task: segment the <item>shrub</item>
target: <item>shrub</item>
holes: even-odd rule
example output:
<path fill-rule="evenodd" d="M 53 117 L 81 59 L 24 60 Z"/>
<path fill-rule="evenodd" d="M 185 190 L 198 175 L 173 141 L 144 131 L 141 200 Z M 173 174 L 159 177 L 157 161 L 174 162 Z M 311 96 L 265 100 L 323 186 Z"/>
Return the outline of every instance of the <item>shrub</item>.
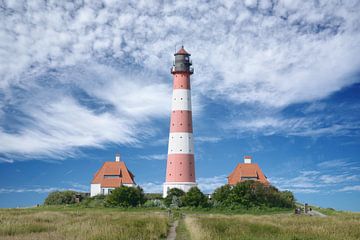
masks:
<path fill-rule="evenodd" d="M 212 195 L 212 199 L 214 204 L 214 206 L 221 205 L 228 205 L 227 200 L 228 202 L 228 196 L 230 195 L 231 191 L 231 186 L 227 184 L 225 185 L 220 187 L 216 189 Z"/>
<path fill-rule="evenodd" d="M 103 207 L 104 205 L 105 199 L 105 195 L 97 195 L 95 196 L 90 198 L 86 198 L 85 200 L 81 202 L 81 206 L 82 205 L 86 207 Z"/>
<path fill-rule="evenodd" d="M 56 192 L 51 192 L 47 197 L 44 202 L 45 205 L 55 205 L 70 204 L 74 204 L 75 202 L 75 198 L 76 192 L 72 191 L 54 191 Z"/>
<path fill-rule="evenodd" d="M 146 193 L 145 196 L 146 200 L 157 200 L 155 199 L 161 200 L 162 198 L 162 194 L 160 193 Z"/>
<path fill-rule="evenodd" d="M 198 187 L 192 187 L 182 198 L 182 202 L 184 206 L 195 207 L 206 207 L 207 205 L 207 197 L 202 193 Z"/>
<path fill-rule="evenodd" d="M 111 194 L 107 195 L 105 199 L 105 205 L 108 206 L 131 207 L 135 207 L 141 205 L 145 202 L 145 197 L 142 188 L 138 187 L 133 187 L 121 186 L 121 187 L 114 189 Z"/>
<path fill-rule="evenodd" d="M 275 187 L 262 184 L 261 182 L 249 180 L 249 181 L 240 182 L 234 186 L 225 185 L 219 188 L 214 191 L 213 198 L 214 206 L 236 207 L 240 206 L 245 208 L 262 207 L 271 207 L 290 208 L 295 205 L 295 199 L 293 195 L 290 191 L 286 191 L 282 192 Z"/>
<path fill-rule="evenodd" d="M 180 198 L 185 195 L 185 192 L 182 190 L 177 188 L 173 188 L 169 190 L 167 196 L 164 200 L 165 205 L 169 207 L 171 204 L 176 205 L 178 205 L 174 207 L 181 207 L 182 203 Z"/>

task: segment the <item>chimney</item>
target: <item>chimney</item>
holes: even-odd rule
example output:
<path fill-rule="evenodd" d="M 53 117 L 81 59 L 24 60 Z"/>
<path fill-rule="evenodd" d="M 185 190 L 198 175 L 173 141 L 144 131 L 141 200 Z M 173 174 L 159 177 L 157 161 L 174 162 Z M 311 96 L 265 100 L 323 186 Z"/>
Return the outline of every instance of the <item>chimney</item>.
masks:
<path fill-rule="evenodd" d="M 244 156 L 244 163 L 247 164 L 251 164 L 252 160 L 252 157 L 250 156 Z"/>
<path fill-rule="evenodd" d="M 116 162 L 120 162 L 120 153 L 116 153 L 115 160 Z"/>

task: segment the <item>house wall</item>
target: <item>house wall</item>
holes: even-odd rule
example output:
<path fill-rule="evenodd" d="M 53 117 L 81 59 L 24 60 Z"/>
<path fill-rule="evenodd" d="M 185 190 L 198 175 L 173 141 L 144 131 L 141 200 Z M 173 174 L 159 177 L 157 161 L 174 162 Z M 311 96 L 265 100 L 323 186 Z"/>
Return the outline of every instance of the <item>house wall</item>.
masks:
<path fill-rule="evenodd" d="M 100 194 L 101 193 L 101 189 L 100 184 L 91 184 L 90 195 L 92 197 Z"/>
<path fill-rule="evenodd" d="M 109 194 L 111 190 L 116 189 L 114 188 L 101 188 L 100 184 L 91 184 L 91 193 L 90 195 L 91 197 L 102 194 L 103 195 L 107 195 Z M 133 184 L 123 184 L 125 186 L 130 187 L 134 187 L 137 185 Z"/>

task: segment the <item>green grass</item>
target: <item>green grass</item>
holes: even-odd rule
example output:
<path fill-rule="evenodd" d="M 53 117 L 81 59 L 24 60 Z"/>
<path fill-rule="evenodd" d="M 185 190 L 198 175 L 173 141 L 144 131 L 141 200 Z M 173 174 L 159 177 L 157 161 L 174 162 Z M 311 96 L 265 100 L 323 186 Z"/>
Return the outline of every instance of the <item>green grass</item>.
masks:
<path fill-rule="evenodd" d="M 341 213 L 324 218 L 305 216 L 298 216 L 287 214 L 265 215 L 260 216 L 250 215 L 231 215 L 188 215 L 185 220 L 186 229 L 190 232 L 191 239 L 195 240 L 210 239 L 220 240 L 221 239 L 231 240 L 235 239 L 254 240 L 329 240 L 355 240 L 360 239 L 360 214 Z"/>
<path fill-rule="evenodd" d="M 177 237 L 176 235 L 176 240 L 187 240 L 191 239 L 190 233 L 187 228 L 185 224 L 184 219 L 180 219 L 182 220 L 179 220 L 179 223 L 177 228 L 176 231 Z"/>
<path fill-rule="evenodd" d="M 169 222 L 168 218 L 165 212 L 128 210 L 123 212 L 123 209 L 97 209 L 50 207 L 52 208 L 16 209 L 4 209 L 0 210 L 0 239 L 60 239 L 100 239 L 161 239 L 165 238 L 168 230 Z"/>

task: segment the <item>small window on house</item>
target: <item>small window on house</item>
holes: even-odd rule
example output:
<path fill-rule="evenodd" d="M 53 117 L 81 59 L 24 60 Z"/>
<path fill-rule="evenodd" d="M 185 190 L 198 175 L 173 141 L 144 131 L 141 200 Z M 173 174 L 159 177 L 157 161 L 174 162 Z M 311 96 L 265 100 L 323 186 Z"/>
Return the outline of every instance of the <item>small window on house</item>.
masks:
<path fill-rule="evenodd" d="M 179 150 L 182 151 L 182 149 Z"/>
<path fill-rule="evenodd" d="M 117 175 L 104 175 L 104 178 L 107 179 L 111 179 L 118 178 L 122 177 L 121 173 Z"/>
<path fill-rule="evenodd" d="M 180 123 L 180 127 L 181 126 L 184 124 Z"/>
<path fill-rule="evenodd" d="M 182 164 L 182 162 L 179 163 Z"/>
<path fill-rule="evenodd" d="M 180 99 L 183 100 L 183 98 Z"/>
<path fill-rule="evenodd" d="M 181 176 L 182 176 L 182 174 L 178 174 Z"/>

